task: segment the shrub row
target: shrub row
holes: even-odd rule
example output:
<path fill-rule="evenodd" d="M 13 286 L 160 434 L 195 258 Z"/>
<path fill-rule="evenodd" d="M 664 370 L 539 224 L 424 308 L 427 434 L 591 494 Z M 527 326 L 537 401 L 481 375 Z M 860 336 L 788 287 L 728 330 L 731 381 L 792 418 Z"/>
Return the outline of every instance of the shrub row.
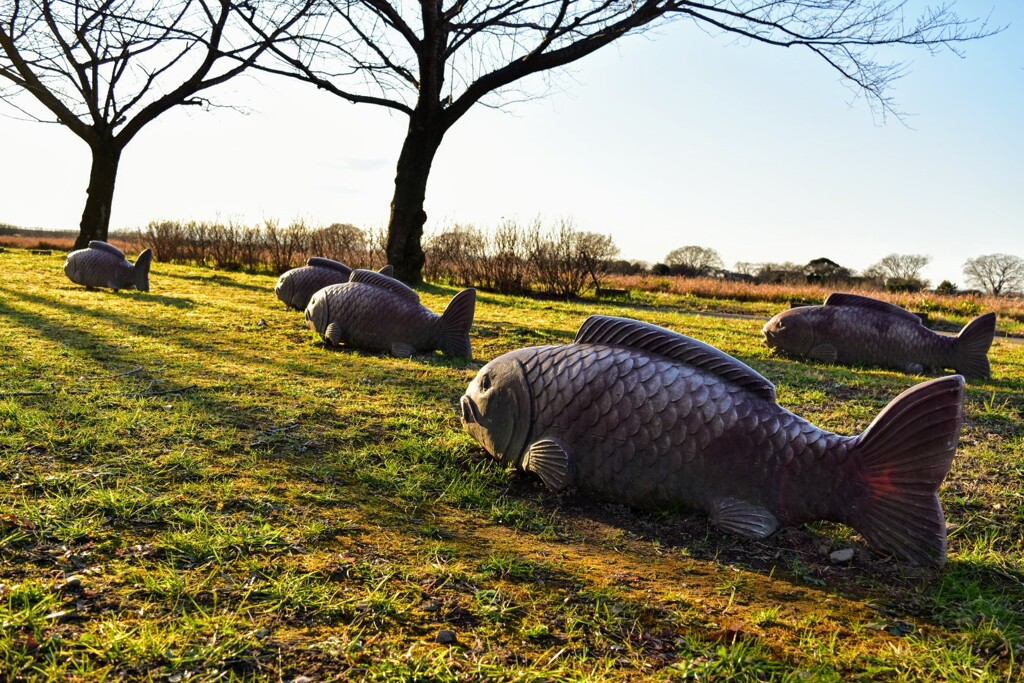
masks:
<path fill-rule="evenodd" d="M 538 220 L 523 228 L 513 221 L 504 222 L 491 232 L 459 225 L 426 238 L 424 276 L 428 280 L 515 294 L 534 292 L 561 297 L 576 297 L 589 287 L 600 287 L 610 261 L 619 252 L 609 236 L 580 231 L 569 221 L 562 221 L 548 230 Z M 271 220 L 257 226 L 203 222 L 154 221 L 129 237 L 138 244 L 153 250 L 158 261 L 209 265 L 223 269 L 266 270 L 279 273 L 302 264 L 311 256 L 330 257 L 354 268 L 379 268 L 386 263 L 386 234 L 381 230 L 364 230 L 348 224 L 334 224 L 327 227 L 310 227 L 300 220 L 284 227 Z"/>
<path fill-rule="evenodd" d="M 486 231 L 470 226 L 457 226 L 428 237 L 424 245 L 426 256 L 424 275 L 429 280 L 476 287 L 511 294 L 536 292 L 557 297 L 576 297 L 591 286 L 599 290 L 606 275 L 610 261 L 619 253 L 610 236 L 577 230 L 570 220 L 561 220 L 553 228 L 545 228 L 538 220 L 524 227 L 513 221 L 505 221 L 492 231 Z"/>
<path fill-rule="evenodd" d="M 386 236 L 381 230 L 364 230 L 348 224 L 335 224 L 325 227 L 310 227 L 300 220 L 282 228 L 276 221 L 267 221 L 257 226 L 203 222 L 154 221 L 133 236 L 135 241 L 153 250 L 157 260 L 164 262 L 201 264 L 227 269 L 241 269 L 254 272 L 269 269 L 277 274 L 303 264 L 309 257 L 320 256 L 338 260 L 353 268 L 379 268 L 386 260 L 385 252 Z"/>

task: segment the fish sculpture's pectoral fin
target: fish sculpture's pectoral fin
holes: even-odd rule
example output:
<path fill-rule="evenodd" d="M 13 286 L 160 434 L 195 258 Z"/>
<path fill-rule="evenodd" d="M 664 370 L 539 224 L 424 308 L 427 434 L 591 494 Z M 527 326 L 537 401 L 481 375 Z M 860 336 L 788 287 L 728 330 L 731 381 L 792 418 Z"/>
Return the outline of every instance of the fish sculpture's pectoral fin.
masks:
<path fill-rule="evenodd" d="M 905 372 L 909 374 L 923 374 L 925 370 L 924 364 L 917 362 L 907 362 L 904 367 Z"/>
<path fill-rule="evenodd" d="M 416 355 L 416 349 L 412 346 L 406 343 L 396 342 L 391 344 L 390 350 L 392 355 L 398 357 L 410 357 Z"/>
<path fill-rule="evenodd" d="M 322 336 L 332 344 L 337 345 L 344 339 L 344 332 L 342 326 L 337 323 L 330 323 L 325 330 Z"/>
<path fill-rule="evenodd" d="M 834 345 L 828 344 L 820 344 L 811 348 L 808 353 L 809 357 L 816 360 L 831 363 L 836 362 L 838 355 L 838 350 Z"/>
<path fill-rule="evenodd" d="M 558 441 L 553 439 L 541 439 L 530 446 L 523 457 L 521 465 L 524 470 L 538 475 L 548 489 L 555 492 L 563 490 L 570 484 L 570 456 L 566 447 Z"/>
<path fill-rule="evenodd" d="M 718 527 L 726 531 L 750 538 L 766 538 L 776 531 L 780 525 L 776 517 L 770 512 L 764 508 L 744 501 L 732 498 L 723 498 L 715 501 L 711 514 L 712 522 Z"/>

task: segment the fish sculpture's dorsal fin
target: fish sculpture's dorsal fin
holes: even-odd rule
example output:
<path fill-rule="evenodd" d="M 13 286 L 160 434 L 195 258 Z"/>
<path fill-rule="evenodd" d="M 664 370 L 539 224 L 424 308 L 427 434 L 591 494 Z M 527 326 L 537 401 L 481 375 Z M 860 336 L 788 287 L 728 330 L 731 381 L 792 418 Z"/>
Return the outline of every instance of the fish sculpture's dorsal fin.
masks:
<path fill-rule="evenodd" d="M 88 245 L 89 249 L 94 249 L 106 252 L 117 257 L 124 259 L 125 257 L 124 253 L 115 246 L 103 241 L 97 240 L 91 240 Z"/>
<path fill-rule="evenodd" d="M 714 347 L 684 335 L 636 320 L 600 315 L 591 315 L 582 325 L 573 343 L 583 344 L 609 344 L 644 350 L 678 360 L 714 374 L 763 398 L 774 401 L 776 397 L 775 387 L 770 381 L 742 362 Z"/>
<path fill-rule="evenodd" d="M 846 293 L 831 293 L 823 305 L 830 306 L 856 306 L 875 310 L 884 313 L 901 317 L 913 322 L 921 323 L 920 317 L 910 311 L 891 303 L 859 295 Z"/>
<path fill-rule="evenodd" d="M 400 281 L 377 272 L 369 270 L 357 269 L 352 274 L 350 278 L 350 282 L 368 284 L 388 290 L 401 297 L 409 301 L 416 303 L 420 303 L 420 298 L 416 292 Z"/>
<path fill-rule="evenodd" d="M 352 269 L 341 262 L 323 257 L 312 257 L 307 260 L 307 266 L 318 267 L 333 270 L 348 276 L 352 273 Z"/>

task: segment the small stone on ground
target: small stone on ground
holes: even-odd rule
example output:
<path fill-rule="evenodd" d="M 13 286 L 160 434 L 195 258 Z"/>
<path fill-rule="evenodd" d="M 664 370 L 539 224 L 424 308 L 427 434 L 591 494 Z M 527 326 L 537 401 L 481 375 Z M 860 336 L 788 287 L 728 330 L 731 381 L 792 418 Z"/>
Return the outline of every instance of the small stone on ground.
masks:
<path fill-rule="evenodd" d="M 853 559 L 855 552 L 853 548 L 846 548 L 835 551 L 830 554 L 830 561 L 834 564 L 840 564 L 849 562 Z"/>

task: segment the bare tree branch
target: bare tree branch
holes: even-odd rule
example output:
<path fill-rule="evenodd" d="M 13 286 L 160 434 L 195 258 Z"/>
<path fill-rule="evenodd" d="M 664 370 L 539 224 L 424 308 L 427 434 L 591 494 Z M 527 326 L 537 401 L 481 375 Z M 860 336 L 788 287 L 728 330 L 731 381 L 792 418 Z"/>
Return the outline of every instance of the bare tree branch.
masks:
<path fill-rule="evenodd" d="M 858 93 L 864 95 L 874 112 L 901 117 L 888 90 L 907 70 L 901 61 L 879 61 L 875 50 L 903 45 L 934 51 L 946 48 L 959 55 L 963 43 L 997 33 L 983 21 L 959 18 L 950 3 L 926 10 L 914 22 L 905 20 L 905 0 L 476 0 L 424 0 L 416 4 L 390 0 L 326 0 L 292 27 L 286 39 L 276 41 L 256 68 L 307 81 L 350 102 L 373 104 L 405 113 L 411 120 L 399 160 L 389 231 L 388 256 L 401 280 L 420 281 L 424 256 L 419 243 L 426 218 L 423 207 L 430 165 L 446 132 L 477 103 L 496 106 L 537 96 L 521 85 L 528 76 L 553 73 L 627 35 L 641 33 L 672 21 L 686 21 L 704 31 L 779 47 L 797 47 L 822 60 Z"/>
<path fill-rule="evenodd" d="M 244 72 L 279 40 L 289 40 L 298 22 L 318 5 L 321 0 L 0 0 L 0 80 L 11 84 L 0 91 L 0 101 L 25 114 L 34 112 L 16 100 L 27 94 L 91 147 L 93 158 L 88 195 L 77 246 L 83 246 L 90 239 L 106 239 L 116 172 L 122 150 L 143 128 L 165 112 L 177 106 L 208 105 L 210 100 L 198 95 Z"/>

